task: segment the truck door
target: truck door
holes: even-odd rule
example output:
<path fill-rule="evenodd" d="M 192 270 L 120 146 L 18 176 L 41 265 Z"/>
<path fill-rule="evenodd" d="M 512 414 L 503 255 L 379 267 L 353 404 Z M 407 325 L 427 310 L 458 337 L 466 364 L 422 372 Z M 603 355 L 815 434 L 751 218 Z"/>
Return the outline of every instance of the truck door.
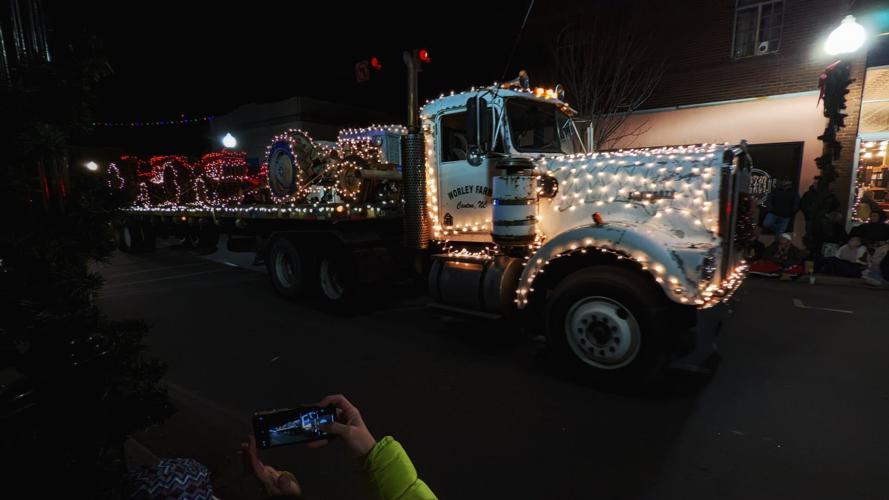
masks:
<path fill-rule="evenodd" d="M 467 160 L 468 144 L 466 126 L 467 114 L 465 110 L 439 116 L 438 128 L 439 186 L 439 217 L 444 231 L 457 231 L 467 237 L 448 238 L 475 241 L 489 241 L 491 222 L 491 170 L 489 162 L 485 159 L 479 166 L 471 166 Z M 481 233 L 473 236 L 472 231 Z"/>

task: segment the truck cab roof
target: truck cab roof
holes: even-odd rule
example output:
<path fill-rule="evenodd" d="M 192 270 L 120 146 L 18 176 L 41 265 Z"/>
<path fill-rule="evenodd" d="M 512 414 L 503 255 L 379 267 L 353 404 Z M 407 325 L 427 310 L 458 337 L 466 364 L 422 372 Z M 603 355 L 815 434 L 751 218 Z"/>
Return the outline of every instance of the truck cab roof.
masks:
<path fill-rule="evenodd" d="M 421 115 L 428 118 L 447 111 L 465 107 L 468 99 L 475 96 L 505 98 L 515 97 L 558 105 L 566 114 L 573 115 L 577 113 L 567 103 L 555 97 L 553 89 L 532 89 L 500 88 L 493 86 L 489 87 L 474 88 L 457 93 L 443 94 L 436 99 L 427 102 L 421 109 Z"/>

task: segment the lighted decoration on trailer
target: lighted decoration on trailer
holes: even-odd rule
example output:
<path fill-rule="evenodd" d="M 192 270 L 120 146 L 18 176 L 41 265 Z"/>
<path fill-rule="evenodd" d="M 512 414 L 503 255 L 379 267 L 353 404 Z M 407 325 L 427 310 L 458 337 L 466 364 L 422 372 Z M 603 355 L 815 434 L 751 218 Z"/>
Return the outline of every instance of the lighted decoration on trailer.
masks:
<path fill-rule="evenodd" d="M 106 170 L 106 185 L 109 189 L 116 190 L 123 190 L 126 183 L 120 172 L 120 168 L 113 162 L 111 162 Z"/>

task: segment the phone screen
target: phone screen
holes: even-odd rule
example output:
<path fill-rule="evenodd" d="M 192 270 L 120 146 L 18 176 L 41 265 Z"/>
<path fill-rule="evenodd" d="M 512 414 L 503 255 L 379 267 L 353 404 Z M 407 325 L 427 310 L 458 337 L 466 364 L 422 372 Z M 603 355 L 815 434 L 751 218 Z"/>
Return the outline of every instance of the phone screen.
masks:
<path fill-rule="evenodd" d="M 306 407 L 298 409 L 273 410 L 268 412 L 255 413 L 253 420 L 255 439 L 259 448 L 266 448 L 312 441 L 329 438 L 329 434 L 321 429 L 322 425 L 333 423 L 335 419 L 335 408 Z"/>

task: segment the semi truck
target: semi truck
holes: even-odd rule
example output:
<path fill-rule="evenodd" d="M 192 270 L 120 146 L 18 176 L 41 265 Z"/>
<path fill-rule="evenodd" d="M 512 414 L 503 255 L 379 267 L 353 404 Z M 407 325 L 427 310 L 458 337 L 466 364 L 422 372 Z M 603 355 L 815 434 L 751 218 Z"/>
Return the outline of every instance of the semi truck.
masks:
<path fill-rule="evenodd" d="M 566 367 L 583 380 L 607 384 L 640 384 L 658 377 L 668 366 L 698 369 L 714 357 L 716 336 L 726 316 L 727 303 L 745 278 L 744 245 L 749 239 L 751 200 L 747 193 L 751 163 L 744 142 L 587 152 L 560 89 L 531 88 L 525 73 L 516 80 L 444 95 L 418 107 L 415 73 L 407 56 L 409 71 L 408 125 L 343 130 L 334 146 L 318 144 L 302 131 L 290 130 L 272 139 L 263 164 L 261 182 L 229 164 L 227 170 L 260 191 L 236 196 L 201 196 L 200 185 L 187 196 L 163 174 L 200 179 L 204 174 L 194 169 L 188 176 L 174 173 L 182 167 L 170 164 L 144 173 L 175 199 L 153 200 L 143 182 L 132 205 L 121 211 L 116 233 L 123 251 L 151 250 L 158 235 L 172 234 L 205 248 L 213 248 L 225 233 L 230 250 L 252 250 L 266 264 L 271 285 L 278 294 L 297 301 L 317 296 L 334 310 L 344 310 L 375 295 L 378 286 L 412 277 L 424 281 L 432 307 L 453 314 L 468 314 L 505 321 L 511 327 L 546 338 L 547 349 Z"/>

